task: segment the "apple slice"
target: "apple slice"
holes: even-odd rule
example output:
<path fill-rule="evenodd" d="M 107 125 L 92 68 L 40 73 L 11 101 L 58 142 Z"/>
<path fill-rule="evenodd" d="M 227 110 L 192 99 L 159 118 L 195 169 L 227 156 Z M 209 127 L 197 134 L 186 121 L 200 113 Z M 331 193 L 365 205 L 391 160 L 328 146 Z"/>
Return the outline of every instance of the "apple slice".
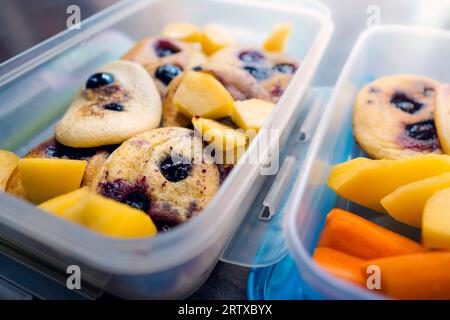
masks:
<path fill-rule="evenodd" d="M 245 147 L 247 143 L 247 138 L 240 130 L 236 130 L 217 121 L 197 117 L 192 118 L 192 123 L 194 127 L 202 136 L 204 140 L 214 145 L 216 149 L 222 151 L 226 151 L 241 147 Z"/>
<path fill-rule="evenodd" d="M 425 206 L 423 214 L 422 227 L 422 240 L 425 247 L 432 249 L 450 249 L 450 213 L 449 209 L 450 205 L 450 187 L 436 192 L 433 196 L 430 197 Z"/>
<path fill-rule="evenodd" d="M 73 191 L 80 188 L 85 169 L 87 165 L 87 161 L 76 160 L 56 159 L 25 158 L 20 160 L 18 165 L 20 177 L 28 199 L 34 203 L 39 204 L 56 197 Z"/>
<path fill-rule="evenodd" d="M 434 112 L 434 120 L 437 132 L 442 149 L 446 154 L 450 154 L 450 84 L 444 84 L 439 87 L 437 95 L 437 101 L 436 106 Z"/>
<path fill-rule="evenodd" d="M 390 216 L 399 221 L 421 229 L 423 210 L 428 199 L 437 191 L 450 187 L 450 171 L 442 174 L 408 184 L 402 186 L 386 196 L 381 200 L 381 204 L 386 210 Z"/>
<path fill-rule="evenodd" d="M 185 76 L 179 86 L 173 98 L 173 101 L 176 107 L 184 114 L 190 118 L 196 116 L 214 119 L 217 119 L 229 116 L 234 105 L 234 101 L 232 97 L 222 84 L 211 75 L 206 73 L 193 71 L 189 71 Z"/>
<path fill-rule="evenodd" d="M 205 54 L 210 55 L 226 47 L 233 45 L 235 42 L 234 38 L 228 33 L 228 31 L 219 26 L 210 24 L 203 28 L 203 33 L 201 39 L 202 50 L 203 50 Z"/>
<path fill-rule="evenodd" d="M 234 109 L 232 115 L 232 119 L 235 124 L 241 128 L 245 130 L 253 129 L 257 130 L 261 129 L 272 112 L 276 105 L 274 103 L 258 99 L 249 99 L 251 100 L 239 101 L 235 101 Z"/>
<path fill-rule="evenodd" d="M 271 33 L 264 43 L 263 48 L 268 51 L 275 52 L 284 52 L 286 43 L 291 33 L 293 28 L 291 24 L 284 23 L 276 25 Z"/>
<path fill-rule="evenodd" d="M 67 218 L 103 235 L 120 238 L 137 238 L 153 236 L 157 234 L 157 230 L 150 217 L 142 211 L 108 198 L 95 194 L 91 193 L 81 202 L 76 206 L 68 210 L 66 213 Z"/>
<path fill-rule="evenodd" d="M 167 25 L 162 32 L 162 35 L 165 37 L 181 41 L 192 42 L 200 42 L 201 34 L 198 28 L 194 25 L 190 23 L 179 22 L 175 22 Z"/>
<path fill-rule="evenodd" d="M 193 117 L 192 123 L 196 131 L 198 131 L 202 136 L 204 141 L 208 142 L 213 149 L 209 151 L 215 151 L 214 157 L 217 164 L 235 164 L 245 152 L 248 141 L 248 137 L 244 133 L 239 130 L 234 129 L 219 122 L 213 120 L 197 117 Z"/>
<path fill-rule="evenodd" d="M 49 200 L 39 205 L 38 208 L 51 213 L 57 216 L 62 217 L 66 217 L 66 213 L 68 209 L 72 208 L 84 199 L 90 192 L 89 187 L 83 187 L 85 188 L 78 189 L 72 192 L 57 197 Z"/>
<path fill-rule="evenodd" d="M 119 238 L 137 238 L 153 236 L 157 234 L 157 230 L 150 217 L 145 213 L 129 206 L 93 193 L 88 188 L 84 188 L 48 201 L 40 205 L 39 208 L 56 215 L 60 217 L 81 225 L 91 230 L 107 236 Z"/>
<path fill-rule="evenodd" d="M 5 192 L 6 186 L 9 179 L 12 173 L 18 165 L 19 159 L 14 153 L 4 150 L 0 150 L 0 192 Z"/>
<path fill-rule="evenodd" d="M 357 158 L 341 164 L 335 165 L 332 169 L 329 177 L 327 183 L 337 194 L 353 202 L 380 212 L 386 212 L 380 202 L 387 195 L 400 187 L 413 182 L 441 174 L 450 171 L 450 156 L 444 155 L 431 155 L 419 156 L 396 160 L 373 160 L 365 158 Z"/>

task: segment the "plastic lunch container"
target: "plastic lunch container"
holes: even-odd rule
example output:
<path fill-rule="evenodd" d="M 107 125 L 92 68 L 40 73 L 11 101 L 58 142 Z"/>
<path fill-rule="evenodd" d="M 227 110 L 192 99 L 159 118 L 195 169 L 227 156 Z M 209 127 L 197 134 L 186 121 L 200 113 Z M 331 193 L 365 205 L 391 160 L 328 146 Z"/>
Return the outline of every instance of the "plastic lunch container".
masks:
<path fill-rule="evenodd" d="M 159 32 L 170 21 L 186 21 L 201 25 L 212 23 L 224 25 L 243 43 L 261 43 L 276 22 L 292 22 L 295 30 L 287 50 L 292 55 L 301 59 L 302 63 L 291 84 L 268 122 L 267 127 L 280 129 L 282 144 L 301 112 L 299 107 L 329 40 L 333 27 L 326 10 L 310 1 L 301 2 L 297 5 L 230 0 L 125 0 L 84 21 L 81 30 L 72 30 L 64 32 L 0 66 L 0 94 L 3 102 L 0 108 L 0 148 L 14 151 L 22 155 L 35 145 L 51 136 L 56 121 L 64 112 L 79 87 L 96 68 L 110 61 L 117 59 L 139 39 Z M 274 150 L 274 143 L 263 150 L 256 150 L 258 137 L 210 204 L 200 216 L 168 233 L 162 234 L 155 238 L 126 241 L 107 238 L 90 232 L 79 226 L 40 212 L 31 205 L 0 193 L 0 229 L 1 241 L 54 270 L 63 274 L 69 264 L 80 266 L 84 283 L 125 298 L 183 298 L 195 291 L 207 278 L 240 224 L 265 180 L 258 172 L 266 159 L 252 165 L 245 163 L 246 158 L 257 152 L 265 154 Z M 229 262 L 240 263 L 239 258 L 229 250 Z M 258 243 L 249 232 L 246 237 L 257 248 Z M 246 256 L 244 264 L 252 260 Z"/>
<path fill-rule="evenodd" d="M 377 214 L 339 197 L 324 183 L 333 165 L 364 154 L 354 141 L 352 130 L 352 117 L 353 105 L 356 94 L 364 85 L 381 76 L 403 73 L 417 74 L 431 77 L 442 82 L 450 82 L 450 75 L 446 66 L 450 52 L 450 32 L 443 30 L 413 27 L 385 26 L 370 29 L 362 33 L 346 63 L 337 83 L 325 112 L 315 134 L 301 172 L 296 181 L 288 206 L 284 221 L 286 238 L 291 256 L 295 261 L 297 269 L 290 257 L 285 258 L 280 264 L 257 274 L 253 273 L 250 280 L 259 284 L 250 291 L 250 297 L 257 298 L 273 297 L 281 298 L 346 299 L 379 299 L 384 297 L 357 287 L 331 276 L 320 268 L 312 261 L 311 257 L 327 215 L 332 208 L 339 207 L 358 213 L 372 221 L 416 240 L 420 237 L 420 230 L 396 222 L 387 215 Z M 289 286 L 282 296 L 281 292 L 282 284 L 289 282 L 299 286 Z"/>

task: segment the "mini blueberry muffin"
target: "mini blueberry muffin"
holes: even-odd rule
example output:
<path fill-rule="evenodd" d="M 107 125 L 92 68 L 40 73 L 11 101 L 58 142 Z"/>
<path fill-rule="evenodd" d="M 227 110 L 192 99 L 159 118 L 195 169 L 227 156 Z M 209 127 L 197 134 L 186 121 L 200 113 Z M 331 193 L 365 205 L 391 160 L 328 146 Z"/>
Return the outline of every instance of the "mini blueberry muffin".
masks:
<path fill-rule="evenodd" d="M 429 78 L 412 75 L 394 75 L 380 78 L 364 87 L 359 93 L 356 100 L 353 117 L 353 126 L 355 139 L 366 153 L 376 159 L 395 159 L 430 153 L 438 154 L 442 153 L 436 131 L 434 120 L 434 114 L 436 103 L 436 94 L 439 83 Z"/>
<path fill-rule="evenodd" d="M 102 67 L 88 79 L 84 87 L 77 95 L 71 105 L 57 125 L 55 131 L 55 138 L 64 145 L 76 148 L 88 148 L 121 143 L 135 135 L 160 126 L 162 111 L 162 102 L 153 80 L 142 66 L 136 63 L 120 60 L 108 64 Z"/>
<path fill-rule="evenodd" d="M 26 158 L 53 158 L 77 160 L 84 160 L 88 161 L 82 181 L 82 186 L 90 186 L 99 169 L 110 154 L 118 146 L 108 146 L 97 148 L 88 148 L 84 149 L 67 147 L 57 142 L 55 138 L 51 138 L 37 146 L 24 156 Z M 25 191 L 21 183 L 18 169 L 16 168 L 9 179 L 5 191 L 17 197 L 26 198 Z"/>
<path fill-rule="evenodd" d="M 264 86 L 270 95 L 273 102 L 278 102 L 278 101 L 288 86 L 299 66 L 299 61 L 282 53 L 272 52 L 268 52 L 261 49 L 232 46 L 219 51 L 210 57 L 209 61 L 213 63 L 236 66 L 246 71 L 254 77 L 259 82 Z"/>
<path fill-rule="evenodd" d="M 98 173 L 92 186 L 97 193 L 116 200 L 147 212 L 158 225 L 174 225 L 184 222 L 200 213 L 206 206 L 219 189 L 221 175 L 218 167 L 204 152 L 201 137 L 195 135 L 193 130 L 182 128 L 159 128 L 140 134 L 125 142 L 107 159 Z"/>
<path fill-rule="evenodd" d="M 204 54 L 192 44 L 187 43 L 171 39 L 156 37 L 152 37 L 141 41 L 127 53 L 121 59 L 137 62 L 145 67 L 150 74 L 155 80 L 158 90 L 163 97 L 170 82 L 179 74 L 184 70 L 189 69 L 197 65 L 203 64 L 206 60 Z"/>
<path fill-rule="evenodd" d="M 205 64 L 207 65 L 195 67 L 194 70 L 210 74 L 216 78 L 227 90 L 231 95 L 235 101 L 255 98 L 270 101 L 271 98 L 265 89 L 256 79 L 246 72 L 233 66 L 214 63 Z M 191 119 L 179 112 L 173 102 L 173 98 L 179 86 L 183 79 L 185 73 L 182 73 L 172 81 L 163 100 L 163 108 L 162 127 L 189 127 L 191 124 Z"/>

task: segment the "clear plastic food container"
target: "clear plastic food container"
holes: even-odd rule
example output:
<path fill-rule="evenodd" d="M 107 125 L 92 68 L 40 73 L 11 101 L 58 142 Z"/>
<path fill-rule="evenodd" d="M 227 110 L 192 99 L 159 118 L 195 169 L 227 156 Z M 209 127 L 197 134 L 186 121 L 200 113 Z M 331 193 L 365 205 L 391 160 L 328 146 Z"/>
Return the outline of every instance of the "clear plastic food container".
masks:
<path fill-rule="evenodd" d="M 302 60 L 301 65 L 288 89 L 268 122 L 267 127 L 280 129 L 282 144 L 301 112 L 300 102 L 306 91 L 327 45 L 333 29 L 327 10 L 316 4 L 309 6 L 310 1 L 296 5 L 284 5 L 254 1 L 214 0 L 132 0 L 119 3 L 83 22 L 81 30 L 66 31 L 0 66 L 0 94 L 2 101 L 0 108 L 0 148 L 11 150 L 23 155 L 32 147 L 52 135 L 54 124 L 64 112 L 81 84 L 96 68 L 121 56 L 140 38 L 159 33 L 168 22 L 185 21 L 200 25 L 213 23 L 225 26 L 243 43 L 260 44 L 275 23 L 287 21 L 293 23 L 295 31 L 287 49 L 290 54 Z M 255 165 L 244 161 L 257 151 L 255 142 L 225 182 L 214 199 L 200 216 L 170 232 L 159 235 L 155 238 L 129 241 L 110 239 L 91 232 L 79 226 L 36 210 L 33 206 L 4 194 L 0 194 L 0 236 L 2 241 L 64 275 L 67 265 L 80 265 L 84 282 L 123 298 L 183 298 L 195 291 L 207 278 L 243 219 L 266 178 L 259 173 L 264 159 Z M 258 248 L 259 242 L 253 238 L 251 231 L 247 235 L 248 241 Z M 270 144 L 263 154 L 272 151 L 275 146 Z M 252 257 L 245 256 L 246 261 L 251 261 Z M 239 260 L 227 259 L 238 264 Z"/>
<path fill-rule="evenodd" d="M 364 85 L 382 76 L 404 73 L 408 73 L 428 76 L 442 82 L 450 82 L 450 74 L 447 66 L 450 53 L 450 32 L 436 29 L 394 26 L 384 26 L 370 29 L 362 33 L 344 67 L 315 134 L 301 173 L 296 181 L 284 220 L 286 237 L 290 253 L 296 262 L 301 279 L 301 290 L 304 298 L 349 299 L 378 299 L 383 297 L 333 277 L 315 264 L 311 257 L 329 210 L 335 207 L 343 208 L 362 215 L 372 221 L 418 241 L 420 230 L 396 222 L 387 215 L 377 214 L 339 197 L 324 183 L 333 165 L 364 154 L 353 139 L 352 124 L 352 115 L 355 96 Z M 298 276 L 289 269 L 289 260 L 284 269 L 294 277 Z"/>

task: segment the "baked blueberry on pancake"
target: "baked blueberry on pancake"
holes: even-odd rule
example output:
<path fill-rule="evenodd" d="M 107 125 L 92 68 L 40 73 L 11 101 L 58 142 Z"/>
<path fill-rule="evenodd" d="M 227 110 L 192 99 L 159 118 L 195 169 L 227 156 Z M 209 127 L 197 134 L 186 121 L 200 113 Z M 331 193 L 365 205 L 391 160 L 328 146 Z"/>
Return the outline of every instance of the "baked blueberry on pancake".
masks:
<path fill-rule="evenodd" d="M 125 142 L 107 159 L 96 177 L 92 186 L 95 191 L 104 196 L 111 198 L 147 212 L 153 220 L 169 224 L 178 224 L 184 222 L 197 215 L 205 208 L 217 191 L 221 183 L 219 167 L 204 153 L 202 141 L 192 130 L 184 128 L 159 128 L 140 134 Z"/>
<path fill-rule="evenodd" d="M 355 105 L 353 119 L 354 137 L 367 154 L 376 159 L 396 159 L 423 154 L 434 153 L 438 154 L 442 153 L 436 130 L 434 119 L 434 114 L 436 106 L 436 94 L 439 83 L 429 78 L 412 75 L 395 75 L 381 78 L 365 86 L 358 94 Z"/>
<path fill-rule="evenodd" d="M 64 145 L 79 148 L 88 148 L 121 143 L 139 133 L 158 127 L 161 121 L 162 107 L 161 99 L 153 80 L 142 66 L 132 62 L 122 60 L 113 62 L 100 68 L 88 78 L 84 88 L 80 91 L 67 111 L 57 126 L 55 132 L 56 139 Z"/>
<path fill-rule="evenodd" d="M 236 66 L 253 76 L 256 80 L 262 84 L 269 94 L 272 101 L 277 102 L 285 91 L 295 73 L 299 67 L 300 62 L 281 52 L 270 52 L 260 49 L 252 47 L 232 46 L 219 51 L 212 56 L 209 61 L 213 63 Z"/>
<path fill-rule="evenodd" d="M 174 78 L 183 71 L 205 62 L 207 57 L 199 50 L 195 48 L 192 44 L 163 37 L 150 37 L 142 40 L 138 43 L 127 53 L 121 59 L 133 61 L 140 64 L 145 67 L 153 78 L 161 95 L 166 94 L 167 87 Z"/>

